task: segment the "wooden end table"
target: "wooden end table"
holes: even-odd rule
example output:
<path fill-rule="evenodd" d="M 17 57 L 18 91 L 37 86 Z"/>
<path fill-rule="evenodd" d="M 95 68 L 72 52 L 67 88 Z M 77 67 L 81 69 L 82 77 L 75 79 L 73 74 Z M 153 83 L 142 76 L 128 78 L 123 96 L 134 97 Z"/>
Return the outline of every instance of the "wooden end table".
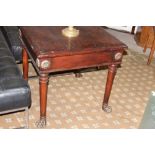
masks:
<path fill-rule="evenodd" d="M 35 68 L 39 72 L 40 95 L 40 119 L 38 122 L 38 127 L 44 127 L 46 124 L 46 117 L 47 97 L 48 83 L 49 77 L 49 73 L 60 71 L 65 71 L 86 68 L 98 66 L 108 66 L 108 73 L 102 108 L 106 112 L 111 112 L 111 108 L 108 104 L 108 102 L 110 95 L 114 78 L 116 72 L 117 66 L 121 64 L 122 59 L 124 51 L 127 47 L 126 45 L 111 35 L 107 32 L 101 27 L 84 27 L 86 26 L 80 27 L 76 27 L 80 32 L 79 36 L 72 38 L 68 38 L 62 35 L 62 30 L 64 27 L 55 26 L 47 27 L 48 26 L 42 27 L 20 27 L 21 33 L 21 38 L 23 42 L 24 47 L 23 48 L 23 75 L 26 80 L 28 79 L 28 54 L 31 59 Z"/>

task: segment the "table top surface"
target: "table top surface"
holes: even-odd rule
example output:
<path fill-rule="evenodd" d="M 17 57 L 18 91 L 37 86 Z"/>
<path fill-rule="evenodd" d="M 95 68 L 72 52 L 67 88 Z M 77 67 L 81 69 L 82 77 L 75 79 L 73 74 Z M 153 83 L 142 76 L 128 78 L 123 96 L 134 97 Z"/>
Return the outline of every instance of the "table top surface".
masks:
<path fill-rule="evenodd" d="M 25 43 L 28 44 L 31 49 L 35 54 L 37 56 L 49 56 L 49 55 L 54 57 L 56 56 L 80 54 L 88 53 L 92 52 L 107 51 L 105 52 L 112 51 L 117 51 L 125 49 L 127 46 L 106 31 L 105 31 L 103 27 L 98 26 L 96 27 L 92 26 L 88 26 L 74 27 L 80 31 L 78 36 L 74 38 L 68 38 L 62 35 L 62 29 L 66 28 L 65 27 L 57 26 L 35 26 L 29 27 L 31 26 L 26 26 L 24 27 L 20 27 L 22 35 L 22 37 Z"/>

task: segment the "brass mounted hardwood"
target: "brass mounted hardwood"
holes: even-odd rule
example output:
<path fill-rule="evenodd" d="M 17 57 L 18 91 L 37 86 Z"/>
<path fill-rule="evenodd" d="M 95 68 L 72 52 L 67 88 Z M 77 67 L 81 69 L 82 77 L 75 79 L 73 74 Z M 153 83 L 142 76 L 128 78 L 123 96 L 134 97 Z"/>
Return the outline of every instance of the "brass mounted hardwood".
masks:
<path fill-rule="evenodd" d="M 109 66 L 109 70 L 108 73 L 106 86 L 103 103 L 102 109 L 107 112 L 111 112 L 111 108 L 108 104 L 109 99 L 115 74 L 116 74 L 117 66 L 121 64 L 122 59 L 124 51 L 127 47 L 127 46 L 111 35 L 107 32 L 101 27 L 76 27 L 80 32 L 78 37 L 72 38 L 68 38 L 62 35 L 61 31 L 65 28 L 57 26 L 58 27 L 21 27 L 22 39 L 24 43 L 28 53 L 36 69 L 39 73 L 40 78 L 40 119 L 38 123 L 38 127 L 42 127 L 46 125 L 46 108 L 47 104 L 48 74 L 52 72 L 71 70 L 86 68 L 98 66 Z"/>

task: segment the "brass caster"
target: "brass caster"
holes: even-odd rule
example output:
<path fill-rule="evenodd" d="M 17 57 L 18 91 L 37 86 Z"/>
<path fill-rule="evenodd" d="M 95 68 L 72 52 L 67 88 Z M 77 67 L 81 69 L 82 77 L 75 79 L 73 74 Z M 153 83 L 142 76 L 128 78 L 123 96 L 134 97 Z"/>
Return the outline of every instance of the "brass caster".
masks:
<path fill-rule="evenodd" d="M 42 118 L 36 122 L 37 129 L 38 128 L 45 128 L 46 126 L 46 118 Z"/>
<path fill-rule="evenodd" d="M 107 105 L 108 104 L 103 104 L 103 107 L 102 108 L 105 112 L 110 113 L 112 112 L 112 107 Z"/>

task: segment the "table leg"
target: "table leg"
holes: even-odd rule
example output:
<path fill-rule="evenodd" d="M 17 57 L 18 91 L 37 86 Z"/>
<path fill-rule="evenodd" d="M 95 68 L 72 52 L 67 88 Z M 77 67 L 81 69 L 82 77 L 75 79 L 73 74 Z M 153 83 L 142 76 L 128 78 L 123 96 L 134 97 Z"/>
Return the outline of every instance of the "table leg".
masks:
<path fill-rule="evenodd" d="M 39 77 L 40 93 L 40 120 L 36 122 L 36 124 L 38 128 L 42 128 L 46 126 L 46 113 L 47 103 L 47 99 L 48 83 L 49 78 L 48 74 L 41 74 Z"/>
<path fill-rule="evenodd" d="M 78 78 L 82 77 L 82 74 L 79 72 L 75 72 L 75 77 Z"/>
<path fill-rule="evenodd" d="M 151 62 L 152 61 L 155 49 L 155 40 L 154 38 L 151 49 L 148 60 L 147 64 L 148 66 Z"/>
<path fill-rule="evenodd" d="M 23 48 L 22 53 L 23 67 L 23 76 L 25 80 L 28 80 L 28 66 L 29 68 L 28 61 L 28 56 L 27 52 L 25 48 Z"/>
<path fill-rule="evenodd" d="M 107 79 L 105 91 L 103 103 L 102 108 L 105 112 L 109 113 L 113 110 L 112 109 L 109 105 L 108 107 L 108 103 L 112 87 L 114 78 L 117 70 L 117 65 L 116 65 L 113 64 L 109 66 Z"/>
<path fill-rule="evenodd" d="M 132 26 L 131 34 L 134 34 L 135 32 L 135 30 L 136 26 Z"/>

